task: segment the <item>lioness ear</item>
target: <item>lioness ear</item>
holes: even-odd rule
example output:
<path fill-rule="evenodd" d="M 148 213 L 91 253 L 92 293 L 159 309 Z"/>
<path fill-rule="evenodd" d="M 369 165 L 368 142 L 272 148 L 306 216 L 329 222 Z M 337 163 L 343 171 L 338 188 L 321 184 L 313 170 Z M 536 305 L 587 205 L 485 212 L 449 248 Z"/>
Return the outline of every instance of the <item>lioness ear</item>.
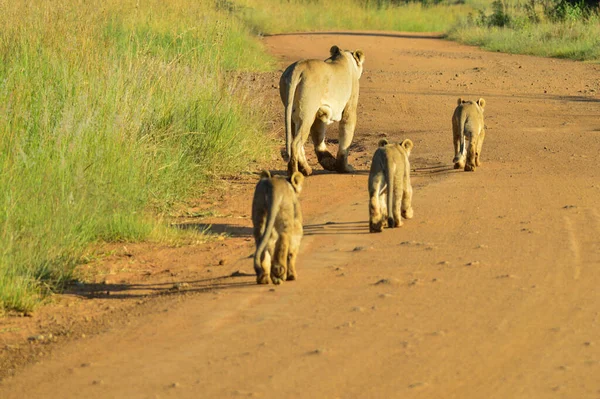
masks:
<path fill-rule="evenodd" d="M 260 173 L 260 179 L 270 179 L 271 177 L 270 171 L 264 170 Z"/>
<path fill-rule="evenodd" d="M 340 53 L 340 50 L 338 46 L 336 45 L 335 45 L 330 48 L 330 53 L 331 57 L 332 57 Z"/>
<path fill-rule="evenodd" d="M 365 57 L 364 52 L 361 50 L 357 50 L 352 53 L 352 54 L 358 65 L 362 65 L 364 61 Z"/>
<path fill-rule="evenodd" d="M 407 152 L 408 155 L 410 155 L 410 153 L 414 146 L 412 141 L 409 139 L 405 139 L 401 144 Z"/>
<path fill-rule="evenodd" d="M 290 178 L 290 182 L 296 193 L 299 194 L 302 190 L 302 185 L 304 180 L 304 176 L 299 172 L 294 172 Z"/>
<path fill-rule="evenodd" d="M 378 147 L 382 147 L 388 144 L 389 144 L 388 140 L 384 138 L 380 140 L 379 139 L 378 146 Z"/>
<path fill-rule="evenodd" d="M 461 105 L 462 103 L 462 98 L 459 97 L 457 101 L 457 105 Z"/>
<path fill-rule="evenodd" d="M 479 106 L 483 109 L 484 108 L 486 103 L 484 99 L 483 98 L 479 98 L 479 100 L 477 102 Z"/>

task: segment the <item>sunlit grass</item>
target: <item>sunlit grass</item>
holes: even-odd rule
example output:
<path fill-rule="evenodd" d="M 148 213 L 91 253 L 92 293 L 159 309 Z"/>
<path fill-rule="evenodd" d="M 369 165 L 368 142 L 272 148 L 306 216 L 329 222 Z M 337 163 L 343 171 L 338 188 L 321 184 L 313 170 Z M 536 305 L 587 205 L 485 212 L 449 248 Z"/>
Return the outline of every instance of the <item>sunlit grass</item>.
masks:
<path fill-rule="evenodd" d="M 264 133 L 261 110 L 245 99 L 244 90 L 231 77 L 236 71 L 267 70 L 271 61 L 244 27 L 214 10 L 214 2 L 193 0 L 143 1 L 102 0 L 83 2 L 60 0 L 29 2 L 0 0 L 0 177 L 0 308 L 31 310 L 48 290 L 69 280 L 72 270 L 91 243 L 99 241 L 136 241 L 159 237 L 156 216 L 179 201 L 201 193 L 206 182 L 223 173 L 242 170 L 266 155 L 269 144 Z"/>
<path fill-rule="evenodd" d="M 262 34 L 273 34 L 285 32 L 314 31 L 339 29 L 356 30 L 380 30 L 422 32 L 445 32 L 457 22 L 458 18 L 473 10 L 472 6 L 468 4 L 453 5 L 443 4 L 426 6 L 417 2 L 410 2 L 398 7 L 388 7 L 364 6 L 365 2 L 350 0 L 328 1 L 234 0 L 233 13 L 238 16 L 253 28 L 255 32 Z"/>
<path fill-rule="evenodd" d="M 576 60 L 600 60 L 600 19 L 593 17 L 588 21 L 543 22 L 538 24 L 525 24 L 516 28 L 504 27 L 486 27 L 470 25 L 459 26 L 449 32 L 448 38 L 467 44 L 479 46 L 487 50 L 511 53 L 571 59 Z"/>

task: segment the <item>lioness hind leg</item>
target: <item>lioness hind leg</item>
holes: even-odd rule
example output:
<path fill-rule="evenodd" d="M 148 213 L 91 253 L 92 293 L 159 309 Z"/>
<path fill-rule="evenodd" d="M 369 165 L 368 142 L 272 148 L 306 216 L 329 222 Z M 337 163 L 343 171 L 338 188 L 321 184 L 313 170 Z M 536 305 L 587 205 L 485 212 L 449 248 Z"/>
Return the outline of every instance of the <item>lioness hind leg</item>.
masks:
<path fill-rule="evenodd" d="M 312 169 L 309 165 L 307 161 L 304 146 L 301 146 L 300 153 L 301 154 L 299 158 L 299 170 L 304 176 L 308 176 L 312 174 Z"/>
<path fill-rule="evenodd" d="M 326 123 L 325 123 L 319 119 L 316 119 L 311 128 L 311 136 L 319 164 L 326 170 L 335 171 L 336 161 L 335 157 L 328 151 L 325 142 L 326 127 Z"/>
<path fill-rule="evenodd" d="M 302 173 L 306 176 L 312 174 L 312 168 L 308 165 L 305 154 L 303 145 L 307 139 L 310 132 L 310 127 L 302 121 L 298 125 L 298 129 L 292 141 L 290 159 L 288 165 L 288 172 L 289 176 L 298 171 Z"/>
<path fill-rule="evenodd" d="M 352 104 L 352 99 L 343 112 L 342 118 L 339 124 L 339 146 L 336 161 L 336 170 L 340 173 L 346 173 L 353 172 L 354 168 L 348 163 L 348 154 L 349 148 L 352 142 L 356 124 L 356 104 Z"/>

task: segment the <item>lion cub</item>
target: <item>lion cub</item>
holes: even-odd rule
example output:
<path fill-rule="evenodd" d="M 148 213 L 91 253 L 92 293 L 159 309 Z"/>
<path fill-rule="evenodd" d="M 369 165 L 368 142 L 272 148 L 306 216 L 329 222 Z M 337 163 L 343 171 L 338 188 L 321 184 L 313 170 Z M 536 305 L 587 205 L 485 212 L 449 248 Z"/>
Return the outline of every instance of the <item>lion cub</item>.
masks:
<path fill-rule="evenodd" d="M 412 188 L 410 180 L 410 169 L 409 156 L 414 144 L 410 139 L 406 139 L 399 144 L 389 144 L 385 138 L 378 142 L 379 147 L 374 154 L 370 170 L 368 185 L 370 198 L 369 209 L 369 226 L 370 232 L 382 232 L 386 218 L 388 227 L 397 227 L 402 225 L 401 216 L 407 219 L 413 218 L 412 197 Z"/>
<path fill-rule="evenodd" d="M 455 169 L 459 169 L 464 167 L 464 171 L 475 171 L 476 167 L 481 165 L 480 156 L 485 135 L 484 117 L 483 114 L 486 101 L 482 98 L 476 101 L 468 101 L 458 98 L 457 105 L 452 118 L 453 136 L 455 152 L 455 156 L 453 160 Z M 469 142 L 468 148 L 465 147 L 465 137 Z"/>
<path fill-rule="evenodd" d="M 256 272 L 258 284 L 269 284 L 269 279 L 275 284 L 279 284 L 283 281 L 297 279 L 295 264 L 303 233 L 301 209 L 298 196 L 301 191 L 304 177 L 300 172 L 296 172 L 289 178 L 278 176 L 272 177 L 268 171 L 262 171 L 253 196 L 252 211 L 253 231 L 256 247 L 254 259 L 254 268 Z"/>

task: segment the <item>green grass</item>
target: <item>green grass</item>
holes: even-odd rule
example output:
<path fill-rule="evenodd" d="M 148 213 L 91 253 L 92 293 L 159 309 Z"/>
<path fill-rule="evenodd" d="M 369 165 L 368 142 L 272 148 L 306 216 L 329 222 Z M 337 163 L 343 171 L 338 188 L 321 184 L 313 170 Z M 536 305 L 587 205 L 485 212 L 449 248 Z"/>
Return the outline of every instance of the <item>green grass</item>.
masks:
<path fill-rule="evenodd" d="M 0 308 L 31 311 L 47 293 L 71 278 L 73 269 L 92 243 L 100 241 L 134 241 L 152 239 L 165 233 L 157 216 L 168 210 L 177 202 L 200 193 L 209 181 L 222 174 L 245 169 L 254 161 L 260 161 L 269 145 L 259 110 L 245 98 L 244 88 L 235 86 L 234 71 L 267 70 L 272 62 L 243 26 L 227 21 L 226 16 L 214 10 L 212 1 L 180 0 L 143 2 L 112 0 L 77 2 L 70 0 L 50 0 L 42 2 L 2 2 L 0 46 Z"/>
<path fill-rule="evenodd" d="M 493 27 L 489 28 L 477 27 L 468 27 L 450 32 L 448 38 L 464 43 L 479 46 L 487 50 L 549 57 L 566 58 L 576 60 L 595 60 L 600 59 L 600 24 L 593 25 L 585 23 L 544 23 L 542 24 L 528 25 L 517 30 L 516 29 Z"/>
<path fill-rule="evenodd" d="M 336 29 L 355 30 L 378 30 L 424 32 L 444 32 L 450 29 L 459 19 L 473 9 L 470 3 L 454 5 L 443 4 L 427 6 L 417 2 L 412 2 L 399 6 L 378 7 L 376 1 L 372 1 L 368 7 L 364 1 L 350 0 L 329 1 L 275 0 L 233 0 L 231 10 L 257 33 L 262 34 L 273 34 L 289 32 L 332 30 Z"/>
<path fill-rule="evenodd" d="M 490 26 L 490 21 L 499 12 L 482 11 L 477 20 L 471 16 L 464 19 L 449 31 L 448 38 L 463 43 L 479 46 L 487 50 L 494 51 L 578 60 L 600 60 L 600 18 L 596 12 L 584 13 L 576 7 L 558 9 L 564 14 L 559 18 L 547 15 L 539 8 L 534 12 L 526 13 L 522 3 L 518 2 L 507 8 L 505 19 L 507 22 L 505 26 Z"/>

